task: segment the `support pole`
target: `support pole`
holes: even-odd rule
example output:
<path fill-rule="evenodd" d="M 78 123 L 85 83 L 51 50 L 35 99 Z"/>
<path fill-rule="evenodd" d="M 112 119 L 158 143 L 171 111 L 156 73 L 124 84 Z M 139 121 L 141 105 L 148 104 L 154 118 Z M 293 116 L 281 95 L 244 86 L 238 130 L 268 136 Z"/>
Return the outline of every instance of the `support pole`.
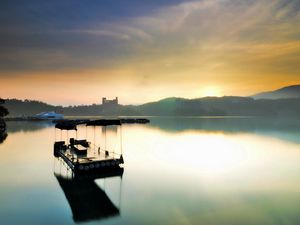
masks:
<path fill-rule="evenodd" d="M 95 129 L 96 129 L 94 125 L 94 149 L 95 151 L 96 144 L 95 140 L 96 138 L 95 133 Z"/>
<path fill-rule="evenodd" d="M 86 127 L 86 141 L 87 139 L 87 125 Z"/>
<path fill-rule="evenodd" d="M 123 153 L 122 140 L 122 125 L 120 125 L 120 143 L 121 147 L 120 145 L 121 152 L 121 156 Z"/>
<path fill-rule="evenodd" d="M 106 150 L 106 126 L 104 126 L 104 130 L 105 142 L 105 152 Z"/>
<path fill-rule="evenodd" d="M 122 176 L 120 176 L 120 180 L 119 195 L 119 209 L 121 209 L 122 199 Z"/>

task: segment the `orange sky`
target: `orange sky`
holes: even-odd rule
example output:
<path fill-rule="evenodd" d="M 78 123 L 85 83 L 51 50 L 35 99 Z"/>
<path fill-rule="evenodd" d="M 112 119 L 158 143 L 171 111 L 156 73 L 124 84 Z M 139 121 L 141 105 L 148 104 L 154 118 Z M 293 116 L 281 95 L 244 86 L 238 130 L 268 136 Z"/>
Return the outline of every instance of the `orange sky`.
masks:
<path fill-rule="evenodd" d="M 0 32 L 7 34 L 7 39 L 0 39 L 0 47 L 5 50 L 0 54 L 0 79 L 1 85 L 0 94 L 2 98 L 36 99 L 55 104 L 82 104 L 99 103 L 103 95 L 112 98 L 118 95 L 122 104 L 137 104 L 173 96 L 191 98 L 213 95 L 217 96 L 230 95 L 238 95 L 245 96 L 294 84 L 300 84 L 300 5 L 297 1 L 277 0 L 273 1 L 267 0 L 240 1 L 239 3 L 233 0 L 203 0 L 201 1 L 186 1 L 165 5 L 137 15 L 128 15 L 124 18 L 117 18 L 111 21 L 103 21 L 95 19 L 75 24 L 77 26 L 64 25 L 59 29 L 55 27 L 51 30 L 38 30 L 41 28 L 32 26 L 32 32 L 28 34 L 22 30 L 13 31 L 0 26 Z M 26 35 L 32 35 L 35 41 L 27 45 L 25 39 Z M 20 33 L 20 39 L 14 40 L 12 35 Z"/>

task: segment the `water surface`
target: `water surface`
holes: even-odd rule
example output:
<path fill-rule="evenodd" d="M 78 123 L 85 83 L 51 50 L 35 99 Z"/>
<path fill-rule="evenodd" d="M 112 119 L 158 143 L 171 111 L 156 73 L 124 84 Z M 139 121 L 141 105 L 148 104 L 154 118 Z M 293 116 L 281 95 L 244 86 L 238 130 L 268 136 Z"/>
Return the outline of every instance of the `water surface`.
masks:
<path fill-rule="evenodd" d="M 151 123 L 146 125 L 122 125 L 122 145 L 125 161 L 123 177 L 119 177 L 91 180 L 79 183 L 72 183 L 71 174 L 62 161 L 55 159 L 53 155 L 53 144 L 56 139 L 64 139 L 77 135 L 74 131 L 69 133 L 56 131 L 51 123 L 23 122 L 8 122 L 8 136 L 4 143 L 0 145 L 0 212 L 1 224 L 72 224 L 76 223 L 87 224 L 229 224 L 299 224 L 300 192 L 300 125 L 299 119 L 257 118 L 166 118 L 151 118 Z M 102 129 L 82 126 L 77 133 L 79 138 L 87 138 L 98 145 L 104 144 L 120 152 L 120 130 L 109 128 L 105 139 Z M 72 204 L 82 203 L 70 198 L 75 187 L 76 192 L 91 190 L 90 193 L 101 200 L 103 204 L 95 207 L 93 199 L 86 198 L 85 203 L 91 211 L 72 211 Z"/>

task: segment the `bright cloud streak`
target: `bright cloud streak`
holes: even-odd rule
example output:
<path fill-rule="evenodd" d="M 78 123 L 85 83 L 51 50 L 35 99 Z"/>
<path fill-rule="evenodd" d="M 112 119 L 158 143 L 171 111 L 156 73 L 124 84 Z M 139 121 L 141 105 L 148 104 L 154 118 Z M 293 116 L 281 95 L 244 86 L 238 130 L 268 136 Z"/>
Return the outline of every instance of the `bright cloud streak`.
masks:
<path fill-rule="evenodd" d="M 300 70 L 299 66 L 300 56 L 300 2 L 291 0 L 244 0 L 240 1 L 230 0 L 203 0 L 201 1 L 184 1 L 173 4 L 169 2 L 159 7 L 159 4 L 147 11 L 126 14 L 122 17 L 117 17 L 117 12 L 105 20 L 97 18 L 98 14 L 94 18 L 74 23 L 69 21 L 57 22 L 51 29 L 46 26 L 34 28 L 25 31 L 18 27 L 13 30 L 1 27 L 0 33 L 5 33 L 7 38 L 0 38 L 1 47 L 0 80 L 6 87 L 0 91 L 0 96 L 15 97 L 25 96 L 35 99 L 38 93 L 41 100 L 64 104 L 73 103 L 90 103 L 103 95 L 118 96 L 126 103 L 139 103 L 171 96 L 186 97 L 200 97 L 208 92 L 209 87 L 216 88 L 215 95 L 249 95 L 259 91 L 271 89 L 300 82 Z M 57 100 L 53 92 L 65 88 L 70 98 Z M 32 79 L 38 86 L 39 92 L 32 91 Z M 78 98 L 77 89 L 84 91 L 84 98 Z M 59 84 L 50 86 L 53 77 L 59 80 Z M 131 95 L 131 93 L 141 92 L 140 96 Z M 14 39 L 18 33 L 21 39 Z"/>

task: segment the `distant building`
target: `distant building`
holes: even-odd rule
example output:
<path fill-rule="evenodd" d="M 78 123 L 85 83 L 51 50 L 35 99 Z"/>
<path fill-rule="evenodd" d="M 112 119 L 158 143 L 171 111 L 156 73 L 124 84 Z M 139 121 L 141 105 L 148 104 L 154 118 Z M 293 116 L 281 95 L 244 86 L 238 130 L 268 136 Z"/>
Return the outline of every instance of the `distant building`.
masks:
<path fill-rule="evenodd" d="M 118 97 L 115 97 L 117 98 L 111 100 L 107 99 L 105 98 L 107 97 L 103 97 L 102 100 L 102 106 L 107 107 L 113 107 L 118 106 Z"/>
<path fill-rule="evenodd" d="M 117 113 L 119 104 L 118 103 L 118 97 L 117 97 L 114 99 L 110 100 L 105 97 L 103 97 L 102 100 L 102 113 L 107 114 L 113 114 Z"/>

